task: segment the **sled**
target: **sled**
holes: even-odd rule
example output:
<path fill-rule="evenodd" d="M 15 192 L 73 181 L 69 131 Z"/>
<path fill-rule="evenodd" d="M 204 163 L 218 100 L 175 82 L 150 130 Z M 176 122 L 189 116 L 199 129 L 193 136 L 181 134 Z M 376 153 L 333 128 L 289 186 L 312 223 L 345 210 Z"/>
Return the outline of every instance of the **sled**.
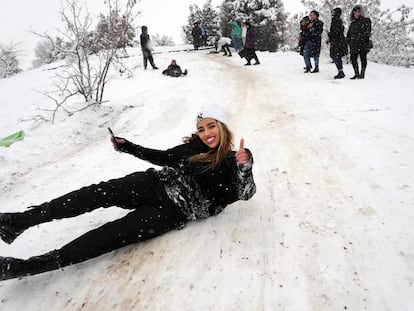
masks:
<path fill-rule="evenodd" d="M 7 147 L 11 147 L 9 146 L 16 142 L 19 141 L 23 140 L 25 136 L 25 134 L 23 130 L 20 131 L 6 137 L 2 138 L 0 141 L 0 146 Z"/>

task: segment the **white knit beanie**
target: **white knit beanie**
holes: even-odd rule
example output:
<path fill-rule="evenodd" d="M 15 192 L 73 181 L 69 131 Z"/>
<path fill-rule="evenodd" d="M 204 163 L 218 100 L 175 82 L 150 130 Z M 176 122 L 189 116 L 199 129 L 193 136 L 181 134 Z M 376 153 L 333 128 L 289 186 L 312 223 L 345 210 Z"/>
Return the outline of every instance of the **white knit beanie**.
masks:
<path fill-rule="evenodd" d="M 228 122 L 225 115 L 224 114 L 220 109 L 218 106 L 214 104 L 202 109 L 197 115 L 196 122 L 196 128 L 198 123 L 198 122 L 206 118 L 211 118 L 221 122 L 227 125 Z"/>

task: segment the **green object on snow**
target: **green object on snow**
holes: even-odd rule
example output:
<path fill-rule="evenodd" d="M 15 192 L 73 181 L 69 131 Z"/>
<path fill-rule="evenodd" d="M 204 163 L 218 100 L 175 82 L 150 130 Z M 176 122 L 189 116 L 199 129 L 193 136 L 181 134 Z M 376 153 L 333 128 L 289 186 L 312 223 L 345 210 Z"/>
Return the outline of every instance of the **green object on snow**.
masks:
<path fill-rule="evenodd" d="M 25 134 L 23 130 L 20 131 L 6 137 L 2 138 L 0 141 L 0 146 L 7 147 L 18 141 L 24 140 Z"/>

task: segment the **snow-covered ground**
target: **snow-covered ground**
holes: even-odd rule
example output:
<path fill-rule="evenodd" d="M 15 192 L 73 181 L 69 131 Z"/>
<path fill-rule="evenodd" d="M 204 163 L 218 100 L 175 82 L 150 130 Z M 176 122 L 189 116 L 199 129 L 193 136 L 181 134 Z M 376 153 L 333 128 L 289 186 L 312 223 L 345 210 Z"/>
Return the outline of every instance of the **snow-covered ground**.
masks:
<path fill-rule="evenodd" d="M 234 203 L 218 216 L 190 224 L 185 228 L 144 243 L 129 246 L 86 262 L 56 271 L 25 278 L 0 282 L 0 310 L 348 310 L 414 310 L 414 304 L 414 74 L 414 70 L 369 63 L 365 80 L 350 80 L 351 66 L 345 65 L 346 79 L 334 81 L 335 67 L 326 56 L 322 57 L 320 74 L 302 74 L 303 60 L 295 53 L 259 53 L 262 65 L 246 67 L 236 54 L 231 58 L 200 51 L 155 54 L 155 62 L 163 70 L 173 58 L 190 73 L 186 78 L 162 77 L 161 71 L 143 70 L 141 58 L 137 50 L 131 50 L 127 65 L 134 69 L 132 78 L 112 73 L 105 95 L 108 101 L 100 108 L 91 108 L 72 117 L 59 113 L 55 125 L 28 120 L 50 105 L 38 91 L 50 89 L 50 79 L 58 69 L 50 70 L 55 64 L 28 71 L 0 81 L 0 138 L 24 128 L 26 135 L 25 140 L 0 150 L 0 211 L 22 211 L 28 206 L 41 203 L 85 185 L 145 169 L 151 166 L 133 157 L 113 151 L 106 128 L 110 126 L 117 135 L 151 148 L 164 149 L 180 143 L 182 137 L 194 132 L 195 116 L 201 106 L 216 103 L 227 113 L 237 146 L 241 137 L 255 156 L 254 174 L 258 191 L 250 201 Z M 112 207 L 74 218 L 52 222 L 27 230 L 10 246 L 0 241 L 0 256 L 31 257 L 59 247 L 90 229 L 126 214 L 124 210 Z"/>

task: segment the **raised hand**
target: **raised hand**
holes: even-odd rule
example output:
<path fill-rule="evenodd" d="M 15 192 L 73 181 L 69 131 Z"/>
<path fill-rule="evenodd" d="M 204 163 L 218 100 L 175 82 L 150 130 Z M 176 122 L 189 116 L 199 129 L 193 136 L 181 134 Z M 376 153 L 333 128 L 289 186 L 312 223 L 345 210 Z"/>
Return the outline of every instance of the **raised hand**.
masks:
<path fill-rule="evenodd" d="M 126 141 L 122 138 L 120 138 L 112 136 L 111 137 L 110 139 L 113 146 L 116 151 L 119 151 L 119 144 L 124 144 L 125 142 Z"/>
<path fill-rule="evenodd" d="M 235 157 L 238 163 L 243 164 L 248 163 L 250 159 L 250 155 L 244 148 L 244 140 L 243 137 L 240 141 L 240 143 L 239 150 L 235 153 Z"/>

